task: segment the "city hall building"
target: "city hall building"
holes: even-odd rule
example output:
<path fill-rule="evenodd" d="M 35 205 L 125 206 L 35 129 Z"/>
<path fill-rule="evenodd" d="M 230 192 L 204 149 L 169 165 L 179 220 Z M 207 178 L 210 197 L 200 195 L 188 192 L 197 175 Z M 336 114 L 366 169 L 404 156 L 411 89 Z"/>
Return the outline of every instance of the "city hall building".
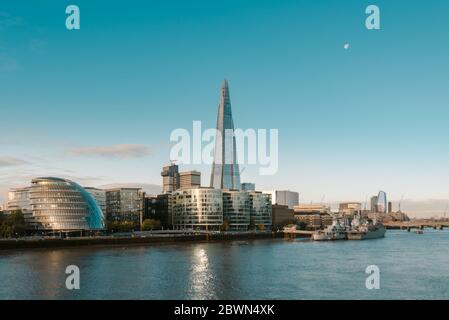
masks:
<path fill-rule="evenodd" d="M 8 207 L 15 210 L 21 210 L 30 229 L 45 231 L 80 231 L 101 230 L 105 228 L 104 217 L 103 213 L 97 202 L 91 194 L 78 184 L 70 180 L 53 177 L 44 177 L 33 179 L 30 187 L 16 189 L 12 189 L 10 192 Z M 21 201 L 17 201 L 18 197 Z"/>

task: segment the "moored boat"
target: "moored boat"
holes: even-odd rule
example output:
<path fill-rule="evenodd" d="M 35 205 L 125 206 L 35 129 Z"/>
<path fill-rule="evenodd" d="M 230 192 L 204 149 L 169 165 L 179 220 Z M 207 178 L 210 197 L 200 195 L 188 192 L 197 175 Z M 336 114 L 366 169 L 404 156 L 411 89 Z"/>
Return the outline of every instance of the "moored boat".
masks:
<path fill-rule="evenodd" d="M 386 229 L 382 223 L 378 222 L 367 221 L 367 222 L 355 227 L 347 233 L 348 240 L 356 240 L 375 239 L 385 237 Z"/>
<path fill-rule="evenodd" d="M 339 220 L 334 220 L 332 224 L 323 230 L 319 230 L 314 232 L 312 235 L 311 239 L 315 241 L 325 241 L 342 240 L 346 239 L 346 233 L 345 228 L 337 221 Z"/>

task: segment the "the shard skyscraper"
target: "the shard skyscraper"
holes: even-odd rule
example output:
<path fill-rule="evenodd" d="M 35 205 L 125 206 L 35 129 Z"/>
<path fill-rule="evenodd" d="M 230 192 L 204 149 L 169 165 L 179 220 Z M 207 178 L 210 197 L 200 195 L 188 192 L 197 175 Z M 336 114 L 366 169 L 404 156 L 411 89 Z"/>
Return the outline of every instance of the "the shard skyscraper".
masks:
<path fill-rule="evenodd" d="M 231 105 L 229 91 L 228 82 L 224 79 L 221 89 L 221 95 L 218 109 L 217 124 L 217 135 L 215 143 L 214 158 L 211 174 L 210 186 L 217 189 L 236 189 L 240 191 L 241 187 L 239 167 L 237 162 L 236 145 L 234 134 L 234 125 L 232 117 Z"/>

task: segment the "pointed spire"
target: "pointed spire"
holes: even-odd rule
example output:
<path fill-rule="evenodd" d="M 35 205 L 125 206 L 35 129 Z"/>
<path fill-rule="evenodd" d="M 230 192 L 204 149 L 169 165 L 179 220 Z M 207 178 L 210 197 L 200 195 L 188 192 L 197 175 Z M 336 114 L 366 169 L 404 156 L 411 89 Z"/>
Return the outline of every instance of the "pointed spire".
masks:
<path fill-rule="evenodd" d="M 227 79 L 224 79 L 222 83 L 221 90 L 221 103 L 224 105 L 230 103 L 230 100 L 229 87 Z"/>
<path fill-rule="evenodd" d="M 234 130 L 228 82 L 225 78 L 222 83 L 221 90 L 220 101 L 218 109 L 217 122 L 217 130 L 220 134 L 220 139 L 217 139 L 215 143 L 214 160 L 212 167 L 210 185 L 211 187 L 219 189 L 235 189 L 239 190 L 241 188 L 240 181 L 239 168 L 236 155 L 236 144 L 234 136 L 228 136 L 226 130 L 230 129 Z"/>
<path fill-rule="evenodd" d="M 224 79 L 222 83 L 222 89 L 228 89 L 228 83 L 227 79 Z"/>

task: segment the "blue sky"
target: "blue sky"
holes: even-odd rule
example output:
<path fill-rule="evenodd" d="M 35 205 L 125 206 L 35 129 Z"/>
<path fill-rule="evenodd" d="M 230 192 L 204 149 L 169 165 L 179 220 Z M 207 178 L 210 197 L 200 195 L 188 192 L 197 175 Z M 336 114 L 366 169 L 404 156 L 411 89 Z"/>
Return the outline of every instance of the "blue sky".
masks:
<path fill-rule="evenodd" d="M 85 184 L 97 186 L 114 183 L 161 184 L 160 170 L 169 160 L 169 138 L 171 131 L 177 128 L 192 129 L 192 120 L 201 120 L 204 128 L 215 126 L 220 84 L 225 77 L 229 81 L 235 126 L 241 128 L 279 128 L 279 172 L 273 177 L 258 176 L 257 167 L 249 167 L 242 173 L 242 180 L 255 182 L 259 189 L 289 189 L 299 191 L 303 202 L 321 201 L 362 200 L 383 188 L 393 200 L 402 198 L 420 200 L 449 198 L 449 147 L 448 132 L 449 70 L 448 3 L 444 1 L 186 1 L 56 1 L 34 2 L 2 0 L 0 8 L 0 190 L 3 196 L 9 186 L 25 185 L 35 175 L 54 175 L 68 177 Z M 65 28 L 65 7 L 70 4 L 78 5 L 81 12 L 81 30 L 69 31 Z M 365 8 L 371 4 L 379 6 L 381 14 L 381 30 L 367 30 Z M 183 167 L 202 170 L 204 186 L 208 184 L 210 168 L 205 166 Z M 342 47 L 345 43 L 351 44 L 347 51 Z"/>

